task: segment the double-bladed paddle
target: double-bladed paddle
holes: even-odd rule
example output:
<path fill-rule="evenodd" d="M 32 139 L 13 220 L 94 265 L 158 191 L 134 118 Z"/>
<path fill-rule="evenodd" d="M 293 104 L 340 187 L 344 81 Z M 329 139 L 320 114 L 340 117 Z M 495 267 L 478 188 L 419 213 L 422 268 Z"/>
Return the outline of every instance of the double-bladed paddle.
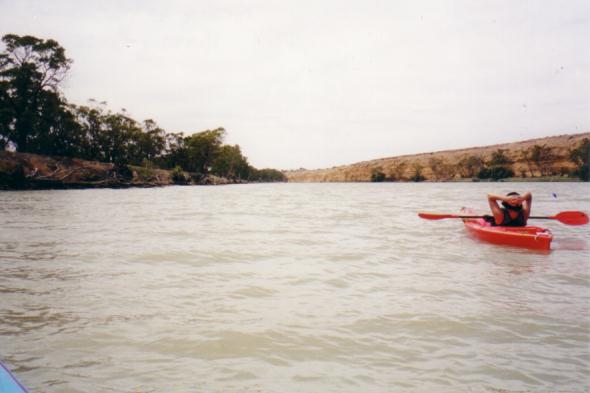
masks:
<path fill-rule="evenodd" d="M 587 214 L 583 212 L 579 211 L 565 211 L 557 214 L 553 216 L 532 216 L 528 219 L 552 219 L 557 220 L 564 224 L 569 225 L 583 225 L 588 224 L 590 220 Z M 437 220 L 449 218 L 484 218 L 484 216 L 472 215 L 441 214 L 436 213 L 432 213 L 420 212 L 418 214 L 420 218 L 432 220 Z"/>

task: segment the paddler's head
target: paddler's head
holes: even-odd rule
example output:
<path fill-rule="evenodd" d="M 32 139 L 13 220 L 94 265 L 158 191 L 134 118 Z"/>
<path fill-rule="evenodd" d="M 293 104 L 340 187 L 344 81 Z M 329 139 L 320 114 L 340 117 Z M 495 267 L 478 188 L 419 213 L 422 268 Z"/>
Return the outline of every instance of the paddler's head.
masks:
<path fill-rule="evenodd" d="M 522 209 L 522 198 L 520 194 L 516 192 L 510 192 L 505 196 L 509 199 L 507 201 L 503 201 L 502 204 L 506 209 L 514 210 L 518 211 Z"/>

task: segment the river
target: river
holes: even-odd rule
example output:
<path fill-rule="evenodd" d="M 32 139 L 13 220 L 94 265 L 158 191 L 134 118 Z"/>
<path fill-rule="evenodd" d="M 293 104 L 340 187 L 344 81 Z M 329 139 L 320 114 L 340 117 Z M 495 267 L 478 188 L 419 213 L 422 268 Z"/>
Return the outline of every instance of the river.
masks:
<path fill-rule="evenodd" d="M 0 358 L 32 392 L 395 392 L 583 392 L 590 388 L 590 226 L 572 227 L 553 221 L 535 222 L 551 228 L 555 236 L 552 252 L 542 253 L 481 243 L 468 237 L 460 220 L 423 221 L 416 216 L 417 211 L 455 212 L 463 205 L 485 212 L 487 192 L 533 191 L 533 214 L 544 215 L 566 210 L 590 210 L 589 183 L 384 183 L 380 184 L 264 184 L 204 187 L 0 192 Z"/>

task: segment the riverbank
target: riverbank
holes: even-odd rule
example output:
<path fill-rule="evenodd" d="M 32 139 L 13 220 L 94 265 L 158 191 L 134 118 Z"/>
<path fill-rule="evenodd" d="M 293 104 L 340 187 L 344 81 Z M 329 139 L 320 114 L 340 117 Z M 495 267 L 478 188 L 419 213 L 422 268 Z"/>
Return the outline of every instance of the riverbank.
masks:
<path fill-rule="evenodd" d="M 571 152 L 580 147 L 584 140 L 590 139 L 590 132 L 575 134 L 568 134 L 493 145 L 389 157 L 328 168 L 307 170 L 303 168 L 284 172 L 289 182 L 360 182 L 383 181 L 431 181 L 435 182 L 460 181 L 470 182 L 480 180 L 494 179 L 494 174 L 489 173 L 485 176 L 479 176 L 485 168 L 490 171 L 499 166 L 503 173 L 495 174 L 507 181 L 578 181 L 577 177 L 574 173 L 578 168 L 571 158 Z"/>
<path fill-rule="evenodd" d="M 173 171 L 154 168 L 89 161 L 67 157 L 53 157 L 34 154 L 0 151 L 0 190 L 55 189 L 100 188 L 158 187 L 172 185 L 214 185 L 242 183 L 243 182 L 210 175 L 204 176 L 182 171 Z"/>
<path fill-rule="evenodd" d="M 476 182 L 528 182 L 532 183 L 539 182 L 583 182 L 580 178 L 573 176 L 566 175 L 562 176 L 557 175 L 553 176 L 524 177 L 511 177 L 503 179 L 493 180 L 495 179 L 485 179 L 473 178 L 469 179 L 465 178 L 453 179 L 445 182 L 463 183 Z M 437 181 L 426 181 L 429 182 L 439 182 Z"/>

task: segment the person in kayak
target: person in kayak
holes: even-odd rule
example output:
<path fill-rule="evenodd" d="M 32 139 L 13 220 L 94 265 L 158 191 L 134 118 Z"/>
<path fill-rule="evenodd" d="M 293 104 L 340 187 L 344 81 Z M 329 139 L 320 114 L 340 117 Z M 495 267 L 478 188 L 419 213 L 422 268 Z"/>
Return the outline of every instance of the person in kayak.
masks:
<path fill-rule="evenodd" d="M 529 191 L 522 196 L 516 192 L 510 192 L 505 196 L 501 196 L 492 194 L 488 194 L 488 200 L 493 216 L 486 217 L 486 220 L 495 226 L 526 226 L 530 214 L 532 202 L 532 195 Z M 498 205 L 498 201 L 500 201 L 502 206 Z"/>

